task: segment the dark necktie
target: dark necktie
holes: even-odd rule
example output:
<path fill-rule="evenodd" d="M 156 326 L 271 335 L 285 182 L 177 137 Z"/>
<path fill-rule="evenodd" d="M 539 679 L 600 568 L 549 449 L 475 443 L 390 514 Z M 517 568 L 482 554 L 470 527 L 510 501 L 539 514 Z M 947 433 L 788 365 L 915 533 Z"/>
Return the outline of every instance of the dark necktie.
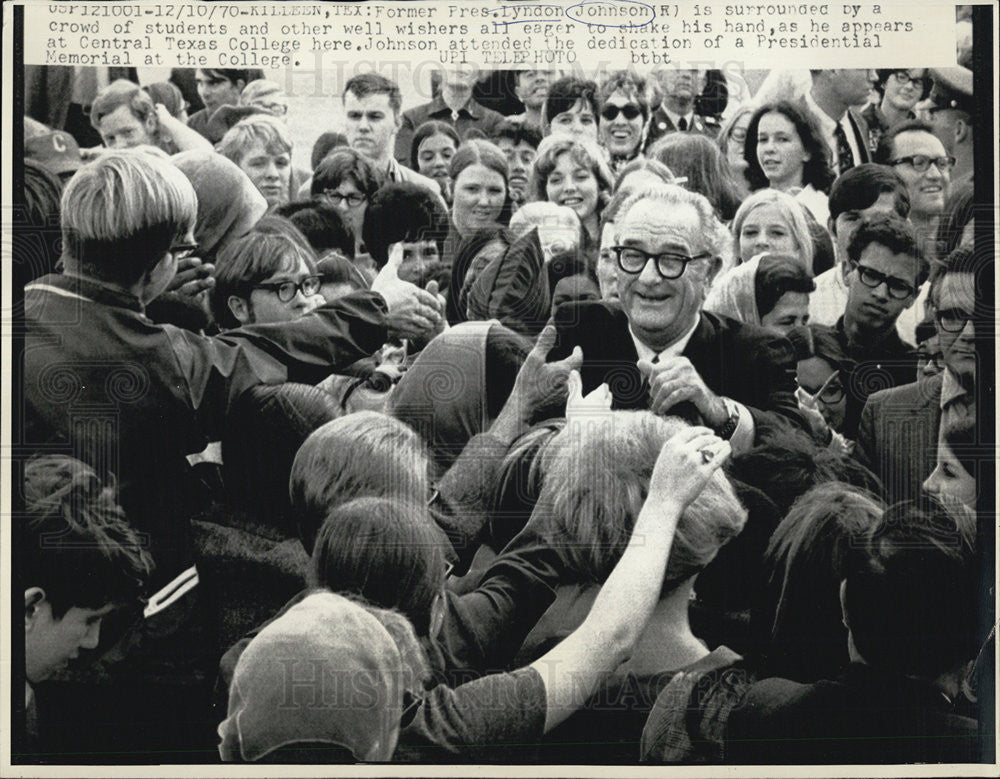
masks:
<path fill-rule="evenodd" d="M 838 163 L 838 173 L 841 174 L 854 167 L 854 161 L 852 152 L 842 125 L 838 122 L 835 128 L 834 135 L 836 140 Z"/>
<path fill-rule="evenodd" d="M 688 127 L 687 121 L 685 117 L 680 117 L 678 124 L 678 129 L 681 131 L 687 131 Z"/>

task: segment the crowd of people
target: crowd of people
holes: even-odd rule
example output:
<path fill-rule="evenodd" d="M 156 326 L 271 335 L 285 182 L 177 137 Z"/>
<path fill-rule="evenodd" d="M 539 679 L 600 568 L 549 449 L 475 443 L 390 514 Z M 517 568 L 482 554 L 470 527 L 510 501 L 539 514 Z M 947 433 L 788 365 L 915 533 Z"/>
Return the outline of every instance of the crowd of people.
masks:
<path fill-rule="evenodd" d="M 400 86 L 377 72 L 352 76 L 343 86 L 344 126 L 325 128 L 302 168 L 288 128 L 300 124 L 280 86 L 246 70 L 176 71 L 170 82 L 141 85 L 130 74 L 54 68 L 27 80 L 23 195 L 27 225 L 14 240 L 24 284 L 23 431 L 23 510 L 15 515 L 15 577 L 25 590 L 23 707 L 16 701 L 15 762 L 427 762 L 639 764 L 974 762 L 989 758 L 978 721 L 992 694 L 993 634 L 983 628 L 975 508 L 993 463 L 976 435 L 977 330 L 986 320 L 978 292 L 991 273 L 974 250 L 972 135 L 978 119 L 969 67 L 816 71 L 799 93 L 777 78 L 738 91 L 716 70 L 609 71 L 596 80 L 540 70 L 507 74 L 520 113 L 491 110 L 485 74 L 442 67 L 431 102 L 404 110 Z M 58 224 L 62 240 L 32 242 Z"/>

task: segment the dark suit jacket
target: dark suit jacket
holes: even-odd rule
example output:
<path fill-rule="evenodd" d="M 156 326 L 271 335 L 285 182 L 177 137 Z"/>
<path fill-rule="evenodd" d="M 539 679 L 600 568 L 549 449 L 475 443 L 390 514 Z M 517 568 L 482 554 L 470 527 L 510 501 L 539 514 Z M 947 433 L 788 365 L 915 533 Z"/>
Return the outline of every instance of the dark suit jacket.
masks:
<path fill-rule="evenodd" d="M 886 501 L 892 503 L 918 497 L 922 483 L 934 469 L 941 412 L 940 405 L 943 378 L 940 374 L 924 380 L 874 393 L 864 406 L 859 426 L 855 453 L 858 459 L 882 479 Z"/>
<path fill-rule="evenodd" d="M 655 141 L 667 134 L 679 131 L 661 106 L 652 114 L 645 147 L 647 151 Z M 713 117 L 705 117 L 696 113 L 692 116 L 691 125 L 685 132 L 701 134 L 713 139 L 718 135 L 721 126 L 718 120 Z"/>
<path fill-rule="evenodd" d="M 851 106 L 848 110 L 849 122 L 853 129 L 855 138 L 861 159 L 853 161 L 855 165 L 872 162 L 870 147 L 870 131 L 866 120 L 861 111 Z M 806 116 L 812 117 L 817 127 L 821 126 L 814 113 L 804 99 L 800 99 L 798 106 Z M 838 162 L 835 148 L 831 152 L 831 168 L 836 175 L 838 169 Z"/>
<path fill-rule="evenodd" d="M 761 427 L 775 422 L 776 414 L 804 428 L 794 395 L 796 362 L 789 342 L 758 327 L 702 311 L 699 324 L 683 353 L 692 363 L 710 390 L 745 405 L 751 412 L 759 434 Z M 648 384 L 637 367 L 638 355 L 628 327 L 627 315 L 616 303 L 592 302 L 563 304 L 556 311 L 557 342 L 550 356 L 553 361 L 567 356 L 577 344 L 582 347 L 584 359 L 581 374 L 585 394 L 606 381 L 613 395 L 613 409 L 648 409 L 650 400 Z M 694 421 L 694 409 L 678 407 L 676 411 Z"/>
<path fill-rule="evenodd" d="M 498 125 L 506 119 L 503 115 L 481 105 L 472 98 L 458 113 L 458 118 L 454 119 L 450 108 L 446 105 L 441 97 L 437 96 L 430 102 L 405 111 L 401 118 L 401 125 L 396 138 L 394 155 L 399 163 L 407 166 L 411 166 L 411 149 L 413 136 L 417 128 L 426 121 L 433 120 L 442 121 L 454 127 L 460 138 L 464 141 L 469 130 L 475 128 L 481 130 L 487 137 L 491 137 Z"/>

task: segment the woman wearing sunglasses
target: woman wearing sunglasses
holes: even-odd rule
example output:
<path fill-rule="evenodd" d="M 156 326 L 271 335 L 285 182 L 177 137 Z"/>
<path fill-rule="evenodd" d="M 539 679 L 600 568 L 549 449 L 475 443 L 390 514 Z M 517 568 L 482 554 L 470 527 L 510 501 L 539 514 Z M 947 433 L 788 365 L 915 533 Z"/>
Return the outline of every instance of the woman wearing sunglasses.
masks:
<path fill-rule="evenodd" d="M 642 77 L 627 71 L 617 71 L 610 74 L 600 87 L 597 96 L 600 111 L 598 131 L 598 139 L 607 151 L 612 172 L 617 174 L 620 169 L 639 154 L 644 142 L 649 112 L 646 83 Z"/>

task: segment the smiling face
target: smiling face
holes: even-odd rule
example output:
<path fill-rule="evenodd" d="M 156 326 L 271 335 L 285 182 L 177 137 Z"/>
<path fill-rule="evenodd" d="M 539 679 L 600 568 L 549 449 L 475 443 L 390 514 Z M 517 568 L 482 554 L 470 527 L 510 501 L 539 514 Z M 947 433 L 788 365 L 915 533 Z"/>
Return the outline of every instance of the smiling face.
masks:
<path fill-rule="evenodd" d="M 509 176 L 508 182 L 512 200 L 518 203 L 522 203 L 527 199 L 531 167 L 536 157 L 536 149 L 526 142 L 522 141 L 516 145 L 510 138 L 498 138 L 495 144 L 504 152 L 508 162 Z"/>
<path fill-rule="evenodd" d="M 25 668 L 27 679 L 33 685 L 42 682 L 64 668 L 73 659 L 77 657 L 81 649 L 94 649 L 98 645 L 102 618 L 112 611 L 113 605 L 109 604 L 99 609 L 72 607 L 60 618 L 54 618 L 50 602 L 44 600 L 32 604 L 26 616 L 25 635 Z"/>
<path fill-rule="evenodd" d="M 641 142 L 645 120 L 636 94 L 618 90 L 609 96 L 605 102 L 600 121 L 599 131 L 600 141 L 613 156 L 630 156 L 635 152 Z M 618 111 L 614 119 L 608 119 L 604 114 Z M 626 117 L 626 112 L 635 113 L 631 119 Z"/>
<path fill-rule="evenodd" d="M 572 209 L 582 221 L 595 215 L 597 210 L 599 190 L 597 179 L 591 170 L 576 162 L 569 153 L 565 152 L 557 157 L 555 166 L 546 181 L 546 194 L 549 201 Z"/>
<path fill-rule="evenodd" d="M 770 112 L 761 117 L 758 127 L 757 159 L 772 188 L 784 191 L 794 187 L 801 187 L 803 183 L 803 171 L 805 163 L 810 159 L 810 155 L 805 149 L 794 123 L 782 113 Z"/>
<path fill-rule="evenodd" d="M 772 253 L 798 255 L 800 250 L 785 215 L 775 203 L 764 203 L 750 210 L 741 227 L 739 239 L 740 245 L 740 259 L 744 263 L 757 254 L 767 251 Z"/>
<path fill-rule="evenodd" d="M 286 152 L 272 153 L 276 150 L 268 150 L 262 141 L 255 141 L 242 158 L 239 166 L 247 175 L 258 190 L 265 198 L 270 208 L 289 201 L 291 171 L 291 161 L 290 154 Z"/>
<path fill-rule="evenodd" d="M 934 215 L 943 212 L 950 187 L 950 170 L 942 171 L 933 163 L 921 174 L 911 164 L 902 163 L 892 166 L 906 184 L 911 202 L 911 213 L 918 215 Z M 931 133 L 919 130 L 901 132 L 894 138 L 892 160 L 918 155 L 937 158 L 946 156 L 945 148 L 939 139 Z"/>
<path fill-rule="evenodd" d="M 938 446 L 938 453 L 935 469 L 922 485 L 924 491 L 935 497 L 956 500 L 975 510 L 977 490 L 976 480 L 974 476 L 968 473 L 947 444 L 942 440 Z"/>
<path fill-rule="evenodd" d="M 151 115 L 146 122 L 135 116 L 128 106 L 122 105 L 102 118 L 99 123 L 98 131 L 106 147 L 110 149 L 124 149 L 142 145 L 155 145 L 154 136 L 156 125 L 155 115 Z"/>
<path fill-rule="evenodd" d="M 446 182 L 450 179 L 448 173 L 451 160 L 456 150 L 455 142 L 448 136 L 441 133 L 427 137 L 421 142 L 417 150 L 418 172 L 433 179 Z M 450 191 L 450 186 L 443 190 Z"/>
<path fill-rule="evenodd" d="M 902 300 L 889 295 L 886 283 L 881 283 L 873 289 L 861 282 L 859 270 L 855 268 L 847 273 L 848 295 L 845 317 L 864 330 L 877 333 L 885 331 L 894 325 L 900 314 L 914 302 L 916 297 L 912 294 Z M 908 283 L 912 289 L 916 289 L 917 262 L 915 258 L 902 254 L 894 254 L 890 249 L 877 243 L 871 243 L 862 251 L 857 264 Z"/>
<path fill-rule="evenodd" d="M 565 135 L 576 138 L 586 138 L 596 141 L 598 132 L 597 121 L 589 102 L 580 97 L 572 109 L 556 115 L 550 122 L 549 134 L 554 136 Z"/>
<path fill-rule="evenodd" d="M 360 98 L 350 91 L 344 94 L 344 105 L 346 120 L 345 131 L 349 146 L 370 159 L 377 162 L 385 161 L 392 152 L 398 128 L 398 121 L 390 104 L 389 95 L 384 93 L 369 94 Z"/>
<path fill-rule="evenodd" d="M 461 235 L 468 235 L 479 229 L 489 227 L 497 223 L 506 197 L 506 185 L 503 176 L 498 172 L 481 164 L 472 164 L 462 170 L 455 179 L 452 218 Z"/>
<path fill-rule="evenodd" d="M 618 288 L 622 307 L 635 334 L 649 347 L 659 351 L 675 341 L 692 327 L 704 301 L 716 264 L 710 259 L 700 259 L 688 263 L 682 275 L 675 279 L 665 279 L 650 260 L 639 273 L 618 272 Z M 694 207 L 686 203 L 667 208 L 663 202 L 650 199 L 637 202 L 618 222 L 617 245 L 635 247 L 650 253 L 674 253 L 691 256 L 703 253 L 707 250 L 700 237 L 700 218 Z"/>
<path fill-rule="evenodd" d="M 884 101 L 897 110 L 903 112 L 910 111 L 920 99 L 923 89 L 923 81 L 927 70 L 918 68 L 895 72 L 889 75 L 884 84 Z M 897 73 L 906 73 L 908 78 L 902 78 Z"/>

